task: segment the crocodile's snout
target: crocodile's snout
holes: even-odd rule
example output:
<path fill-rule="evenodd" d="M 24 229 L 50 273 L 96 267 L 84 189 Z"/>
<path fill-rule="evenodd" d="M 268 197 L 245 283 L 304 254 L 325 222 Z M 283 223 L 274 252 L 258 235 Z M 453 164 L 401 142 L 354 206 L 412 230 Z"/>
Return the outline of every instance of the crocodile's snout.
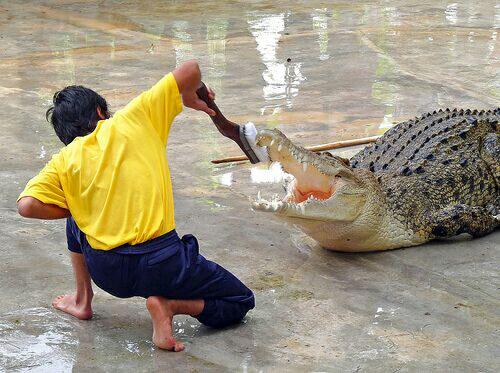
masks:
<path fill-rule="evenodd" d="M 288 145 L 287 146 L 293 145 L 284 134 L 280 131 L 276 129 L 268 130 L 260 130 L 257 135 L 256 140 L 257 145 L 264 147 L 270 147 L 275 145 L 280 146 Z"/>

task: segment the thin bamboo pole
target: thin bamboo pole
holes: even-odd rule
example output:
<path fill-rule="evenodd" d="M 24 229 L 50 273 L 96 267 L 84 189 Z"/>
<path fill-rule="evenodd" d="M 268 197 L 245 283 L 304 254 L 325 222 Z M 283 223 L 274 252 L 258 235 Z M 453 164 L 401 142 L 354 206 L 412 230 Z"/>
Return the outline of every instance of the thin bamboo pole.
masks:
<path fill-rule="evenodd" d="M 360 145 L 371 143 L 376 141 L 380 136 L 371 136 L 373 137 L 368 137 L 356 139 L 339 141 L 331 143 L 323 144 L 314 146 L 306 147 L 309 151 L 317 152 L 330 150 Z M 239 162 L 248 160 L 247 156 L 234 156 L 220 159 L 217 159 L 210 161 L 214 164 L 218 164 L 235 162 Z"/>

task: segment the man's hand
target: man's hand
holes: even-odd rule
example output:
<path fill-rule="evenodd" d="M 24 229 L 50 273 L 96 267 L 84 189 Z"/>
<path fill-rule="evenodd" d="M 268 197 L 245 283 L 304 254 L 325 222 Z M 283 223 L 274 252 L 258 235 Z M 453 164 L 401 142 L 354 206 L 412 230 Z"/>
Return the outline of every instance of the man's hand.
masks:
<path fill-rule="evenodd" d="M 56 219 L 67 218 L 71 216 L 70 211 L 54 205 L 44 203 L 35 198 L 27 196 L 20 199 L 17 204 L 19 214 L 24 217 L 28 218 L 47 219 Z"/>
<path fill-rule="evenodd" d="M 215 111 L 209 108 L 205 102 L 199 98 L 195 91 L 193 92 L 187 92 L 184 94 L 182 96 L 184 106 L 189 107 L 193 109 L 205 112 L 211 116 L 216 115 Z M 207 86 L 208 95 L 211 100 L 215 100 L 215 93 Z"/>
<path fill-rule="evenodd" d="M 182 64 L 172 72 L 177 83 L 183 102 L 184 106 L 197 110 L 205 112 L 212 116 L 216 115 L 215 111 L 209 108 L 205 102 L 199 99 L 196 93 L 197 89 L 201 86 L 201 72 L 198 63 L 195 61 L 187 61 Z M 215 99 L 215 95 L 213 91 L 207 87 L 209 92 L 209 96 L 212 100 Z"/>

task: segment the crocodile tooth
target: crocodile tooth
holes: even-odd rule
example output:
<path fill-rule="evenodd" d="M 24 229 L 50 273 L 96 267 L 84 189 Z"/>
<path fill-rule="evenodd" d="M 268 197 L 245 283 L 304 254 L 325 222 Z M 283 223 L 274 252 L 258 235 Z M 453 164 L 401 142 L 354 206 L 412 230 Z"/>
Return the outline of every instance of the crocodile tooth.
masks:
<path fill-rule="evenodd" d="M 258 191 L 257 195 L 257 199 L 260 203 L 261 199 L 261 193 L 262 192 Z"/>
<path fill-rule="evenodd" d="M 303 163 L 302 166 L 304 172 L 306 172 L 308 167 L 308 163 Z"/>
<path fill-rule="evenodd" d="M 273 146 L 276 140 L 274 139 L 270 142 L 270 146 Z"/>
<path fill-rule="evenodd" d="M 300 205 L 299 203 L 300 210 L 302 214 L 305 214 L 305 206 L 302 202 Z"/>
<path fill-rule="evenodd" d="M 281 142 L 278 146 L 278 150 L 279 152 L 282 150 L 282 146 Z"/>

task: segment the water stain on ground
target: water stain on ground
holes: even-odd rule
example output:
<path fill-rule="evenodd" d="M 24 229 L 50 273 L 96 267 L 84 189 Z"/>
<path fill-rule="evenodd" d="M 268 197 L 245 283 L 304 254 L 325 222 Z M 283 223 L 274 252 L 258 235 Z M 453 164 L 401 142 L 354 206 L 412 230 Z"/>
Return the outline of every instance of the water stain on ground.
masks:
<path fill-rule="evenodd" d="M 310 291 L 301 289 L 293 289 L 288 292 L 284 295 L 284 299 L 285 298 L 293 300 L 309 300 L 313 299 L 314 295 L 314 293 Z"/>
<path fill-rule="evenodd" d="M 285 280 L 283 276 L 272 272 L 267 271 L 250 280 L 249 285 L 251 288 L 257 291 L 266 291 L 270 290 L 284 287 L 286 284 Z"/>

